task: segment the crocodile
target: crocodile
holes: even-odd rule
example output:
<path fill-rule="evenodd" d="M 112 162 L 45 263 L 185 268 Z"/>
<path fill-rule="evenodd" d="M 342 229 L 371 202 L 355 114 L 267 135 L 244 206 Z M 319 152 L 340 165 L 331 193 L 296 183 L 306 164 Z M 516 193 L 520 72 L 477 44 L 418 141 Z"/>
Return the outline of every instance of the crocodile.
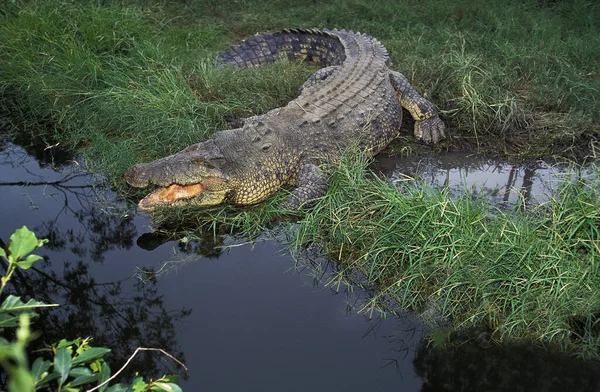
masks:
<path fill-rule="evenodd" d="M 327 191 L 327 178 L 321 165 L 338 161 L 350 147 L 370 156 L 377 154 L 398 135 L 402 118 L 402 108 L 407 109 L 415 121 L 414 136 L 426 143 L 437 143 L 444 135 L 445 126 L 433 104 L 417 93 L 404 75 L 394 70 L 389 54 L 383 44 L 371 36 L 357 32 L 333 29 L 287 29 L 280 32 L 258 34 L 232 47 L 214 58 L 218 66 L 249 67 L 272 63 L 282 57 L 316 63 L 322 66 L 303 83 L 297 97 L 284 106 L 260 115 L 240 120 L 239 127 L 216 132 L 207 140 L 194 144 L 175 154 L 150 162 L 133 165 L 123 174 L 127 183 L 135 187 L 145 187 L 151 184 L 159 187 L 138 202 L 141 209 L 150 210 L 161 206 L 188 205 L 212 206 L 223 203 L 250 205 L 264 201 L 286 184 L 296 186 L 286 198 L 283 208 L 292 210 L 313 204 Z"/>

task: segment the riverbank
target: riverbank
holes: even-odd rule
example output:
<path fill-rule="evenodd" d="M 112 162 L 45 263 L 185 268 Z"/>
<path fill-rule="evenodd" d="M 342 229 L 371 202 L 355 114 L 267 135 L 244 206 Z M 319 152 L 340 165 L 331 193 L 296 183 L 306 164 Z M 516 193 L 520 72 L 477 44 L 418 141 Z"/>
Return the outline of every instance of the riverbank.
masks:
<path fill-rule="evenodd" d="M 600 293 L 597 288 L 600 283 L 600 168 L 592 164 L 584 174 L 575 166 L 556 176 L 545 201 L 528 200 L 524 195 L 511 206 L 490 203 L 485 193 L 466 188 L 457 196 L 448 189 L 430 186 L 424 180 L 408 177 L 393 183 L 369 173 L 368 161 L 351 158 L 331 168 L 330 190 L 316 207 L 283 222 L 279 220 L 278 207 L 284 196 L 283 192 L 262 205 L 242 210 L 231 207 L 208 210 L 179 210 L 155 216 L 156 224 L 166 230 L 196 227 L 205 233 L 232 233 L 253 237 L 269 230 L 289 244 L 289 249 L 303 263 L 315 257 L 332 261 L 335 266 L 327 284 L 332 287 L 359 286 L 371 294 L 360 310 L 367 313 L 411 309 L 435 331 L 451 335 L 472 331 L 485 332 L 486 342 L 531 341 L 586 357 L 599 357 L 600 331 L 597 327 Z"/>
<path fill-rule="evenodd" d="M 467 149 L 522 157 L 555 156 L 578 158 L 593 153 L 592 146 L 598 136 L 600 55 L 599 7 L 581 2 L 506 2 L 501 6 L 482 1 L 446 3 L 431 1 L 409 6 L 390 1 L 368 6 L 358 1 L 319 3 L 237 1 L 234 7 L 161 3 L 129 5 L 117 2 L 102 6 L 62 0 L 10 3 L 0 16 L 0 116 L 8 132 L 19 132 L 21 138 L 45 138 L 48 147 L 57 143 L 82 153 L 101 171 L 105 172 L 116 188 L 136 199 L 137 195 L 125 186 L 120 176 L 129 165 L 167 155 L 227 127 L 226 120 L 264 112 L 294 99 L 298 86 L 315 70 L 302 64 L 285 62 L 261 69 L 221 70 L 211 67 L 211 58 L 233 41 L 259 31 L 293 27 L 336 27 L 368 32 L 385 43 L 397 67 L 439 107 L 450 136 L 435 151 Z M 596 326 L 600 306 L 598 266 L 600 234 L 598 169 L 594 180 L 576 179 L 565 181 L 551 201 L 506 212 L 465 194 L 455 199 L 412 180 L 398 186 L 366 174 L 364 161 L 352 159 L 332 168 L 330 191 L 316 208 L 294 217 L 294 249 L 316 246 L 339 263 L 341 271 L 356 271 L 376 293 L 368 307 L 379 307 L 381 297 L 421 313 L 434 312 L 451 320 L 456 329 L 486 327 L 497 341 L 523 338 L 577 350 L 581 355 L 598 356 L 600 332 Z M 262 205 L 246 209 L 227 207 L 201 214 L 188 210 L 157 217 L 157 221 L 190 228 L 221 223 L 252 236 L 278 223 L 278 208 L 283 192 Z M 428 149 L 413 143 L 408 121 L 405 136 L 396 144 L 406 151 Z"/>

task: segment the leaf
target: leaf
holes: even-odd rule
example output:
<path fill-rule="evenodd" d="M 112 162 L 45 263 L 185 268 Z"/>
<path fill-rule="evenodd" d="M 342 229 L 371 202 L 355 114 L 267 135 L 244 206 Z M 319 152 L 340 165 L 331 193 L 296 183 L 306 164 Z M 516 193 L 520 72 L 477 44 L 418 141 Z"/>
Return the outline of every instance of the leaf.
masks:
<path fill-rule="evenodd" d="M 33 251 L 39 246 L 41 246 L 40 241 L 36 237 L 34 233 L 29 230 L 26 226 L 21 227 L 23 228 L 18 229 L 11 235 L 10 240 L 9 250 L 13 261 L 20 259 L 29 253 Z"/>
<path fill-rule="evenodd" d="M 178 384 L 179 380 L 179 375 L 175 374 L 169 374 L 164 376 L 160 379 L 170 383 Z"/>
<path fill-rule="evenodd" d="M 76 378 L 78 377 L 92 375 L 92 371 L 88 368 L 84 367 L 74 367 L 76 368 L 72 368 L 69 374 L 71 377 Z"/>
<path fill-rule="evenodd" d="M 65 339 L 61 339 L 58 343 L 58 344 L 56 348 L 68 347 L 74 344 L 78 344 L 79 339 L 77 339 L 70 341 Z"/>
<path fill-rule="evenodd" d="M 77 342 L 77 346 L 78 346 L 75 352 L 77 355 L 81 355 L 84 351 L 88 350 L 90 347 L 88 344 L 87 340 L 81 341 L 81 338 L 79 338 Z"/>
<path fill-rule="evenodd" d="M 44 358 L 38 357 L 34 362 L 32 366 L 32 374 L 36 383 L 38 381 L 42 378 L 42 375 L 48 371 L 50 367 L 51 362 L 43 359 Z"/>
<path fill-rule="evenodd" d="M 9 392 L 16 392 L 33 391 L 34 385 L 34 381 L 32 376 L 28 369 L 24 367 L 19 366 L 8 369 L 9 373 L 8 388 Z"/>
<path fill-rule="evenodd" d="M 169 383 L 158 382 L 154 383 L 151 389 L 153 391 L 158 391 L 177 392 L 182 392 L 182 390 L 177 384 Z"/>
<path fill-rule="evenodd" d="M 128 386 L 124 384 L 115 384 L 108 389 L 107 392 L 127 392 L 130 390 Z"/>
<path fill-rule="evenodd" d="M 38 255 L 29 255 L 25 260 L 18 262 L 17 261 L 17 266 L 22 269 L 25 270 L 29 269 L 33 264 L 36 261 L 42 259 L 42 257 Z"/>
<path fill-rule="evenodd" d="M 1 247 L 0 248 L 0 257 L 2 257 L 6 259 L 7 259 L 7 255 L 5 249 Z"/>
<path fill-rule="evenodd" d="M 63 348 L 58 349 L 54 357 L 54 370 L 60 375 L 59 386 L 62 386 L 68 377 L 71 367 L 72 363 L 71 356 L 68 351 L 66 347 L 61 347 Z"/>
<path fill-rule="evenodd" d="M 101 372 L 103 363 L 101 360 L 96 360 L 92 362 L 88 364 L 88 365 L 93 372 L 96 373 L 97 373 Z"/>
<path fill-rule="evenodd" d="M 138 377 L 134 379 L 131 386 L 133 391 L 136 392 L 143 392 L 145 391 L 148 384 L 144 382 L 143 378 L 142 377 Z"/>
<path fill-rule="evenodd" d="M 5 361 L 8 357 L 12 359 L 14 351 L 14 344 L 10 343 L 3 338 L 0 338 L 3 342 L 0 342 L 0 362 L 1 362 Z"/>
<path fill-rule="evenodd" d="M 20 317 L 9 314 L 4 313 L 0 313 L 0 328 L 11 327 L 15 327 L 19 325 L 19 318 Z"/>
<path fill-rule="evenodd" d="M 92 374 L 85 376 L 81 376 L 76 378 L 67 385 L 70 387 L 74 387 L 95 382 L 98 380 L 98 374 Z"/>
<path fill-rule="evenodd" d="M 110 378 L 111 374 L 111 370 L 107 363 L 104 362 L 102 365 L 102 370 L 100 374 L 100 377 L 99 384 L 101 384 Z M 100 392 L 101 392 L 105 391 L 108 387 L 108 383 L 106 384 L 100 388 Z M 112 390 L 112 387 L 109 389 Z M 116 385 L 120 385 L 122 384 L 118 384 Z"/>
<path fill-rule="evenodd" d="M 93 347 L 88 349 L 78 356 L 73 359 L 72 363 L 74 366 L 82 363 L 86 363 L 103 357 L 107 353 L 111 351 L 110 349 L 101 347 Z"/>
<path fill-rule="evenodd" d="M 42 307 L 49 307 L 58 306 L 58 304 L 46 304 L 42 302 L 32 299 L 30 299 L 27 303 L 23 303 L 20 298 L 13 295 L 9 295 L 4 301 L 0 307 L 0 312 L 9 312 L 22 311 Z"/>
<path fill-rule="evenodd" d="M 53 372 L 44 377 L 36 382 L 36 389 L 41 389 L 41 388 L 46 386 L 52 381 L 59 378 L 60 376 L 57 372 Z"/>
<path fill-rule="evenodd" d="M 20 306 L 24 305 L 20 298 L 13 295 L 9 295 L 3 302 L 1 306 L 0 305 L 0 309 L 4 310 L 5 309 L 10 310 L 14 307 Z"/>

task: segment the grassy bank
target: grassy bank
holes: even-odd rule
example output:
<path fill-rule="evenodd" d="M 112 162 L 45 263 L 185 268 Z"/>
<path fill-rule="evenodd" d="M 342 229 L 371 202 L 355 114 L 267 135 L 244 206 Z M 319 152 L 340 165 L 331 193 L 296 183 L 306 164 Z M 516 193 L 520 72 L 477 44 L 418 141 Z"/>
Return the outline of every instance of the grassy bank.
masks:
<path fill-rule="evenodd" d="M 294 97 L 298 86 L 314 70 L 297 63 L 283 63 L 261 69 L 221 70 L 211 67 L 211 58 L 241 36 L 286 27 L 334 27 L 365 31 L 383 40 L 397 66 L 440 108 L 450 136 L 438 149 L 471 149 L 524 156 L 584 156 L 600 132 L 600 31 L 600 7 L 590 2 L 507 1 L 498 6 L 485 1 L 425 1 L 415 4 L 389 0 L 374 4 L 358 1 L 302 2 L 270 1 L 236 1 L 225 7 L 219 2 L 81 2 L 62 0 L 33 1 L 7 2 L 0 12 L 0 117 L 7 133 L 21 133 L 21 139 L 44 137 L 49 145 L 57 142 L 83 153 L 97 170 L 103 170 L 118 188 L 122 186 L 121 174 L 130 164 L 163 156 L 227 127 L 226 119 L 253 115 L 281 105 Z M 356 271 L 377 292 L 370 307 L 383 297 L 423 312 L 435 308 L 459 327 L 488 326 L 496 339 L 523 338 L 577 348 L 597 357 L 600 340 L 597 315 L 600 308 L 598 272 L 600 211 L 598 182 L 567 181 L 550 202 L 518 213 L 501 212 L 467 195 L 453 200 L 445 193 L 413 183 L 402 184 L 401 190 L 380 180 L 363 176 L 364 162 L 354 159 L 332 169 L 332 184 L 326 197 L 312 211 L 298 215 L 294 234 L 296 250 L 315 244 L 337 260 L 342 271 Z M 220 208 L 196 217 L 197 211 L 183 211 L 180 219 L 171 212 L 165 219 L 205 226 L 220 222 L 251 235 L 274 223 L 281 194 L 266 203 L 250 209 Z M 403 143 L 412 140 L 408 128 Z"/>
<path fill-rule="evenodd" d="M 494 340 L 524 339 L 578 349 L 582 353 L 598 356 L 600 345 L 600 290 L 600 168 L 594 167 L 595 179 L 589 180 L 573 175 L 563 179 L 549 201 L 532 207 L 521 205 L 514 211 L 501 210 L 467 192 L 453 200 L 447 190 L 432 189 L 423 183 L 411 179 L 397 185 L 375 178 L 368 179 L 362 174 L 363 164 L 348 161 L 336 169 L 332 178 L 334 190 L 318 206 L 304 217 L 295 238 L 297 249 L 316 243 L 329 255 L 337 259 L 341 267 L 337 281 L 352 271 L 359 271 L 360 279 L 375 290 L 365 310 L 381 307 L 381 303 L 395 302 L 401 308 L 410 308 L 427 317 L 434 315 L 452 321 L 453 328 L 462 329 L 485 326 Z"/>

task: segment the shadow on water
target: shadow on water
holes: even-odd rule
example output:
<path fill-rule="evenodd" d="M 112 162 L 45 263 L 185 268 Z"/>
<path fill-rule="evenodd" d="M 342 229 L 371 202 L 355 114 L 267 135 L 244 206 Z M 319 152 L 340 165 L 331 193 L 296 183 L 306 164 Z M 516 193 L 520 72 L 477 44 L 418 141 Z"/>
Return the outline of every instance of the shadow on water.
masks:
<path fill-rule="evenodd" d="M 186 363 L 190 371 L 182 385 L 185 390 L 232 390 L 249 389 L 299 391 L 307 390 L 388 391 L 567 390 L 596 391 L 600 381 L 599 364 L 556 356 L 526 345 L 486 348 L 471 341 L 458 340 L 437 348 L 423 338 L 423 326 L 407 312 L 399 317 L 372 319 L 356 314 L 370 293 L 348 285 L 338 291 L 327 284 L 337 267 L 321 259 L 297 265 L 275 241 L 257 241 L 252 247 L 240 245 L 225 229 L 202 233 L 199 241 L 176 240 L 151 232 L 150 221 L 102 187 L 100 180 L 86 174 L 73 156 L 67 154 L 58 159 L 46 151 L 42 163 L 33 158 L 41 155 L 5 141 L 0 144 L 0 187 L 4 209 L 0 235 L 4 239 L 23 223 L 50 242 L 38 252 L 45 257 L 34 269 L 17 274 L 13 279 L 12 293 L 62 306 L 42 314 L 33 327 L 44 332 L 30 347 L 36 350 L 60 339 L 93 336 L 95 345 L 113 348 L 110 363 L 116 370 L 138 346 L 163 348 Z M 513 204 L 518 197 L 532 198 L 543 189 L 544 166 L 520 166 L 479 160 L 479 165 L 443 163 L 446 157 L 424 158 L 432 160 L 404 161 L 383 157 L 379 163 L 392 179 L 416 172 L 443 186 L 475 175 L 486 180 L 485 190 L 493 200 Z M 128 370 L 127 378 L 136 372 L 155 377 L 166 371 L 179 371 L 163 357 L 151 354 L 139 358 Z M 492 187 L 489 179 L 499 177 Z M 7 384 L 3 376 L 0 389 Z"/>
<path fill-rule="evenodd" d="M 422 392 L 455 391 L 534 391 L 555 392 L 574 391 L 591 392 L 600 390 L 600 365 L 594 362 L 575 360 L 564 355 L 554 355 L 543 352 L 530 345 L 520 345 L 492 346 L 484 349 L 480 346 L 473 343 L 467 343 L 444 348 L 428 348 L 422 341 L 413 360 L 416 373 L 423 379 Z"/>

